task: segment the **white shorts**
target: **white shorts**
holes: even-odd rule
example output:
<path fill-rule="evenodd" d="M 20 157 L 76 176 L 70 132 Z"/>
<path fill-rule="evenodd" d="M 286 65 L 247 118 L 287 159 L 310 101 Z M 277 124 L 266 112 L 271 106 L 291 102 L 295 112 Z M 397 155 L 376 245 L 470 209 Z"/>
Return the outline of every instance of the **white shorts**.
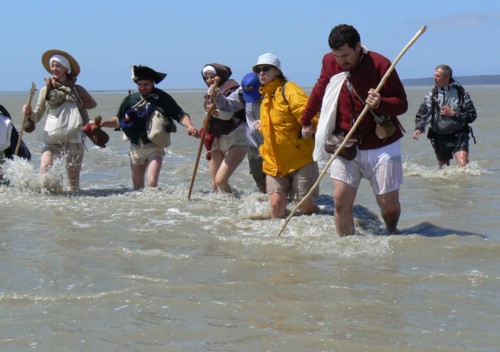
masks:
<path fill-rule="evenodd" d="M 163 158 L 165 151 L 163 147 L 158 146 L 152 143 L 143 144 L 141 140 L 138 146 L 132 143 L 130 143 L 129 155 L 132 165 L 147 165 L 148 161 L 152 158 L 157 157 Z"/>
<path fill-rule="evenodd" d="M 352 186 L 357 189 L 363 177 L 369 180 L 375 195 L 381 195 L 399 189 L 403 181 L 403 175 L 400 143 L 399 140 L 391 144 L 380 148 L 368 150 L 358 150 L 355 159 L 349 161 L 342 158 L 336 158 L 331 165 L 331 178 L 342 181 Z"/>

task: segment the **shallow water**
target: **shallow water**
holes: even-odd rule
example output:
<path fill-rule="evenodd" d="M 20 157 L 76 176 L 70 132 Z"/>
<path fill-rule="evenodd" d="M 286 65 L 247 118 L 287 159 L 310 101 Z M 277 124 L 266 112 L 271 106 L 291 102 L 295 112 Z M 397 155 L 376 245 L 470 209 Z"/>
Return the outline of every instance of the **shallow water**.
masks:
<path fill-rule="evenodd" d="M 471 144 L 470 165 L 462 169 L 452 167 L 438 171 L 430 142 L 423 136 L 417 142 L 411 138 L 415 114 L 428 87 L 409 87 L 409 112 L 401 118 L 407 132 L 402 142 L 405 180 L 401 191 L 402 213 L 400 222 L 401 236 L 384 236 L 376 202 L 366 181 L 362 183 L 354 208 L 358 236 L 338 238 L 334 231 L 331 181 L 326 177 L 321 181 L 320 215 L 293 217 L 280 238 L 275 236 L 284 221 L 262 220 L 268 212 L 268 198 L 258 193 L 244 161 L 230 181 L 238 197 L 211 193 L 206 160 L 201 159 L 191 201 L 186 200 L 199 141 L 186 136 L 181 126 L 164 160 L 159 189 L 132 192 L 127 153 L 128 147 L 119 133 L 108 130 L 112 139 L 105 150 L 89 144 L 84 163 L 80 194 L 53 194 L 36 189 L 36 175 L 41 147 L 41 124 L 34 133 L 23 135 L 34 157 L 31 163 L 18 160 L 7 165 L 13 187 L 0 188 L 0 312 L 0 351 L 272 351 L 498 351 L 500 323 L 500 235 L 498 229 L 500 170 L 498 119 L 500 87 L 468 87 L 480 116 L 472 126 L 479 144 Z M 181 106 L 201 125 L 201 91 L 171 91 Z M 95 95 L 99 105 L 90 113 L 107 117 L 114 115 L 125 92 Z M 22 95 L 0 95 L 1 102 L 14 116 L 15 126 L 20 125 L 20 107 L 27 98 Z"/>

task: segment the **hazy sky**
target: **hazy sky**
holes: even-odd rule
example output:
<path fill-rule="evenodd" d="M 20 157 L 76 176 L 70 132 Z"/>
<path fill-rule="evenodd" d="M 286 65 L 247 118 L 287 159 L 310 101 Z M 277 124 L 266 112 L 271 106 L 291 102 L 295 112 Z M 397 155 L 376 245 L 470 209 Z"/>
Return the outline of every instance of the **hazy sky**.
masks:
<path fill-rule="evenodd" d="M 261 53 L 272 52 L 281 59 L 283 70 L 288 79 L 302 86 L 312 86 L 318 77 L 323 55 L 329 51 L 327 39 L 332 27 L 342 23 L 352 24 L 359 30 L 363 44 L 393 60 L 413 36 L 423 25 L 427 25 L 427 31 L 405 55 L 396 68 L 401 78 L 431 77 L 435 66 L 442 63 L 450 64 L 456 76 L 500 74 L 500 58 L 498 46 L 500 34 L 500 2 L 481 0 L 360 1 L 313 0 L 221 1 L 160 0 L 146 1 L 117 0 L 113 1 L 101 0 L 67 1 L 9 0 L 2 2 L 1 63 L 0 91 L 29 90 L 32 80 L 40 87 L 48 74 L 42 66 L 40 59 L 44 51 L 53 48 L 66 50 L 76 58 L 82 69 L 78 82 L 90 90 L 128 89 L 135 87 L 130 78 L 130 67 L 135 64 L 146 65 L 169 75 L 158 87 L 165 89 L 197 88 L 204 87 L 200 71 L 205 64 L 216 62 L 230 66 L 237 81 L 252 68 Z"/>

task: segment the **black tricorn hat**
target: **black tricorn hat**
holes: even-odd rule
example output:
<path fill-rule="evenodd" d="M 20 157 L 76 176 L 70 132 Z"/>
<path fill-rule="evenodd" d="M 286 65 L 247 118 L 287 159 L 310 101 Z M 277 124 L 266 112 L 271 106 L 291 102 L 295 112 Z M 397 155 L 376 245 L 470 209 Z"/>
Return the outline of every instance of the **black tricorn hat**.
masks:
<path fill-rule="evenodd" d="M 132 80 L 137 83 L 138 81 L 143 80 L 148 80 L 152 81 L 156 84 L 160 83 L 167 75 L 166 73 L 161 73 L 154 70 L 146 66 L 136 65 L 135 64 L 132 68 Z"/>

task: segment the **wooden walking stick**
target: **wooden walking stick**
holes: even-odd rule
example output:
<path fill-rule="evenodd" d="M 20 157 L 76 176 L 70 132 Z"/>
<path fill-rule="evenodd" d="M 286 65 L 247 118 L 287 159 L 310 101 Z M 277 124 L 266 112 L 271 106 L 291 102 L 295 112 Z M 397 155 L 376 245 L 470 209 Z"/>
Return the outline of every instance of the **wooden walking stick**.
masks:
<path fill-rule="evenodd" d="M 207 111 L 203 124 L 202 133 L 200 137 L 200 142 L 195 163 L 188 194 L 188 200 L 190 200 L 191 195 L 196 176 L 197 171 L 204 143 L 203 143 L 209 126 L 209 122 L 211 118 L 211 113 Z M 215 78 L 215 82 L 213 86 L 212 94 L 211 94 L 209 99 L 210 103 L 214 103 L 217 88 L 220 81 L 220 77 L 216 76 Z"/>
<path fill-rule="evenodd" d="M 277 234 L 278 238 L 286 227 L 289 222 L 296 211 L 307 198 L 312 195 L 314 191 L 318 186 L 321 180 L 326 173 L 331 164 L 340 152 L 346 143 L 347 143 L 369 109 L 367 104 L 364 108 L 350 130 L 347 134 L 342 142 L 338 148 L 328 162 L 323 170 L 320 174 L 317 180 L 311 189 L 308 193 L 293 209 L 287 218 L 285 222 L 280 230 Z M 399 61 L 406 52 L 426 30 L 427 26 L 422 26 L 419 30 L 409 42 L 402 50 L 393 62 L 387 71 L 382 78 L 376 89 L 377 94 L 381 89 Z"/>
<path fill-rule="evenodd" d="M 28 116 L 26 114 L 23 119 L 23 120 L 19 134 L 17 144 L 15 150 L 15 155 L 17 156 L 19 155 L 19 151 L 22 141 L 22 137 L 24 130 L 24 126 L 26 122 Z M 29 106 L 31 106 L 32 99 L 36 90 L 35 84 L 36 83 L 32 82 L 29 97 L 27 104 Z"/>

